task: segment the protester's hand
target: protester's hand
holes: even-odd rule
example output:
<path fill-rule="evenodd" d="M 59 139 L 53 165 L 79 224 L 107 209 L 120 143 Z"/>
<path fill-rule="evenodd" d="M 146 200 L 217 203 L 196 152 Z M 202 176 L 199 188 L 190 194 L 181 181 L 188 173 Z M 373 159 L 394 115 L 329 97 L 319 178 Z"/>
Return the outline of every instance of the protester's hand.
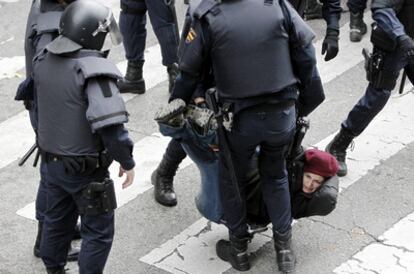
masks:
<path fill-rule="evenodd" d="M 132 184 L 134 180 L 135 174 L 134 169 L 127 170 L 123 169 L 120 165 L 119 172 L 119 177 L 121 177 L 125 174 L 126 174 L 126 178 L 124 182 L 122 183 L 122 187 L 123 189 L 126 188 Z"/>
<path fill-rule="evenodd" d="M 409 63 L 414 64 L 414 41 L 410 36 L 406 35 L 402 35 L 397 38 L 397 42 L 399 47 L 403 53 Z"/>
<path fill-rule="evenodd" d="M 328 61 L 336 57 L 338 53 L 339 49 L 338 43 L 339 37 L 339 31 L 337 30 L 327 28 L 326 35 L 323 42 L 322 47 L 322 56 L 326 53 L 324 61 Z"/>

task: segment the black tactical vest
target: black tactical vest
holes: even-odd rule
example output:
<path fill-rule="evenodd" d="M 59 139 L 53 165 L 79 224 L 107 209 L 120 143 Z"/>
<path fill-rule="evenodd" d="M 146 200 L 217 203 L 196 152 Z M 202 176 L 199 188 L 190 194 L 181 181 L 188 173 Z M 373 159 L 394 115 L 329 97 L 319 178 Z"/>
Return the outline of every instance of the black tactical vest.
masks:
<path fill-rule="evenodd" d="M 398 18 L 404 26 L 407 35 L 408 35 L 412 38 L 414 38 L 414 1 L 412 0 L 405 0 L 401 10 L 398 12 L 397 16 Z"/>
<path fill-rule="evenodd" d="M 34 81 L 37 92 L 38 112 L 38 144 L 43 151 L 59 155 L 75 156 L 84 155 L 95 155 L 101 150 L 100 141 L 97 135 L 92 134 L 91 126 L 87 119 L 86 114 L 88 105 L 87 100 L 87 96 L 84 92 L 85 83 L 85 77 L 79 68 L 80 59 L 92 56 L 103 57 L 101 52 L 85 50 L 81 50 L 75 54 L 61 55 L 56 55 L 46 51 L 35 58 L 34 67 Z M 105 72 L 105 67 L 101 69 Z"/>
<path fill-rule="evenodd" d="M 277 1 L 249 0 L 241 1 L 224 1 L 206 13 L 205 17 L 209 25 L 211 37 L 211 55 L 216 85 L 221 97 L 227 99 L 240 99 L 276 93 L 297 82 L 296 78 L 293 73 L 290 56 L 288 35 L 284 27 L 284 20 L 282 11 Z"/>

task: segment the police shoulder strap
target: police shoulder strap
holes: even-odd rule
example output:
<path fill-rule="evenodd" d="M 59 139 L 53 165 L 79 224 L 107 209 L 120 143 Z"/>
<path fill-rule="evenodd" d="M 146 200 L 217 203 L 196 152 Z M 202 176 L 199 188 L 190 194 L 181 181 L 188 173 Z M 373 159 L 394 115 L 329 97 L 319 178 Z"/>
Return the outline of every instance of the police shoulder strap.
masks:
<path fill-rule="evenodd" d="M 214 15 L 216 15 L 221 12 L 220 11 L 219 7 L 218 7 L 221 1 L 215 0 L 202 0 L 200 4 L 197 7 L 194 12 L 194 16 L 200 19 L 208 13 L 210 13 Z"/>

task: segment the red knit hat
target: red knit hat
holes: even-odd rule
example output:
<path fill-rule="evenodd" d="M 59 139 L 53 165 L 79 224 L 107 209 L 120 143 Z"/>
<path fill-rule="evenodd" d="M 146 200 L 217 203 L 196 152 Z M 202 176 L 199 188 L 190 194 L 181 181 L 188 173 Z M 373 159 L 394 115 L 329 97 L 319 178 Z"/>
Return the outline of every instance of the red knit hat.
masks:
<path fill-rule="evenodd" d="M 305 151 L 305 157 L 306 159 L 304 167 L 304 172 L 308 172 L 316 174 L 326 178 L 326 177 L 330 177 L 335 176 L 339 168 L 338 162 L 334 156 L 329 153 L 315 149 L 310 149 Z"/>

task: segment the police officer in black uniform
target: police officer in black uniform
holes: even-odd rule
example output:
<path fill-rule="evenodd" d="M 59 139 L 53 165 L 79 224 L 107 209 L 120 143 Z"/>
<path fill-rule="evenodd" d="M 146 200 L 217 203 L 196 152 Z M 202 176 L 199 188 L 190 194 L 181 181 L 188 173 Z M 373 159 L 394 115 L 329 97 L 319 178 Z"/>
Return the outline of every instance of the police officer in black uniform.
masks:
<path fill-rule="evenodd" d="M 414 11 L 414 2 L 409 0 L 374 0 L 371 7 L 373 18 L 376 24 L 374 25 L 371 38 L 373 45 L 373 52 L 369 57 L 367 53 L 365 67 L 367 71 L 367 77 L 369 84 L 364 95 L 353 108 L 348 115 L 347 119 L 342 123 L 340 131 L 328 145 L 326 150 L 335 156 L 339 162 L 340 168 L 338 172 L 338 176 L 345 176 L 347 173 L 347 166 L 345 161 L 347 148 L 355 137 L 361 134 L 378 113 L 380 112 L 387 102 L 396 84 L 397 79 L 401 70 L 405 68 L 409 79 L 414 83 Z"/>
<path fill-rule="evenodd" d="M 68 6 L 61 16 L 60 25 L 60 36 L 47 45 L 45 50 L 35 57 L 33 71 L 38 111 L 38 142 L 46 170 L 45 181 L 47 192 L 47 207 L 45 214 L 41 247 L 41 256 L 49 273 L 65 273 L 66 256 L 78 215 L 81 215 L 81 233 L 83 239 L 78 261 L 80 273 L 102 273 L 112 245 L 114 230 L 114 211 L 116 204 L 113 182 L 109 179 L 108 168 L 113 159 L 120 163 L 120 176 L 127 175 L 122 187 L 126 187 L 133 183 L 135 162 L 132 157 L 133 144 L 123 124 L 127 122 L 128 117 L 123 100 L 115 82 L 122 77 L 115 65 L 106 59 L 107 53 L 101 51 L 108 32 L 116 43 L 120 42 L 120 32 L 110 10 L 97 2 L 85 0 L 75 2 Z"/>
<path fill-rule="evenodd" d="M 124 46 L 128 63 L 125 77 L 118 83 L 120 91 L 141 94 L 145 93 L 145 83 L 142 75 L 144 60 L 144 54 L 147 31 L 146 33 L 147 10 L 154 31 L 161 47 L 162 59 L 163 65 L 167 67 L 167 71 L 169 76 L 169 83 L 170 93 L 178 71 L 174 65 L 178 61 L 177 52 L 179 38 L 178 38 L 176 17 L 174 4 L 175 0 L 121 0 L 120 27 L 124 40 Z"/>
<path fill-rule="evenodd" d="M 16 98 L 18 100 L 24 100 L 25 105 L 29 112 L 30 120 L 35 133 L 37 132 L 36 109 L 34 98 L 34 85 L 32 76 L 33 68 L 33 57 L 37 55 L 48 43 L 58 36 L 58 30 L 60 17 L 65 7 L 74 0 L 35 0 L 32 4 L 29 13 L 26 26 L 25 41 L 26 79 L 20 84 Z M 33 252 L 36 257 L 40 257 L 40 245 L 43 225 L 44 213 L 46 209 L 46 191 L 44 178 L 46 170 L 42 161 L 40 167 L 40 181 L 36 199 L 36 218 L 38 221 L 38 230 Z M 70 247 L 67 258 L 69 262 L 77 259 L 79 251 L 79 249 Z"/>
<path fill-rule="evenodd" d="M 233 185 L 225 160 L 225 155 L 220 153 L 220 186 L 226 224 L 229 229 L 230 241 L 221 240 L 217 243 L 216 250 L 220 258 L 231 263 L 236 270 L 247 271 L 250 267 L 247 255 L 247 245 L 250 238 L 247 232 L 245 190 L 247 166 L 256 148 L 260 147 L 259 168 L 263 186 L 263 195 L 273 226 L 273 231 L 279 269 L 285 272 L 293 271 L 295 260 L 291 246 L 291 220 L 290 201 L 285 161 L 286 151 L 295 131 L 295 101 L 299 95 L 296 86 L 300 77 L 295 74 L 290 58 L 291 50 L 289 39 L 292 34 L 287 34 L 292 25 L 287 25 L 282 7 L 286 9 L 295 25 L 296 43 L 300 49 L 313 47 L 311 41 L 315 36 L 295 11 L 283 1 L 265 0 L 225 1 L 203 0 L 195 10 L 192 25 L 185 40 L 186 44 L 179 62 L 180 74 L 176 81 L 171 99 L 180 98 L 188 103 L 207 63 L 211 60 L 212 68 L 220 102 L 230 108 L 234 118 L 231 131 L 226 134 L 234 165 L 238 185 L 241 195 L 241 201 L 236 197 L 237 188 Z M 313 67 L 316 61 L 314 55 L 310 54 L 308 62 Z M 309 79 L 313 73 L 311 68 L 303 77 Z M 224 139 L 220 139 L 220 152 L 224 149 Z"/>

